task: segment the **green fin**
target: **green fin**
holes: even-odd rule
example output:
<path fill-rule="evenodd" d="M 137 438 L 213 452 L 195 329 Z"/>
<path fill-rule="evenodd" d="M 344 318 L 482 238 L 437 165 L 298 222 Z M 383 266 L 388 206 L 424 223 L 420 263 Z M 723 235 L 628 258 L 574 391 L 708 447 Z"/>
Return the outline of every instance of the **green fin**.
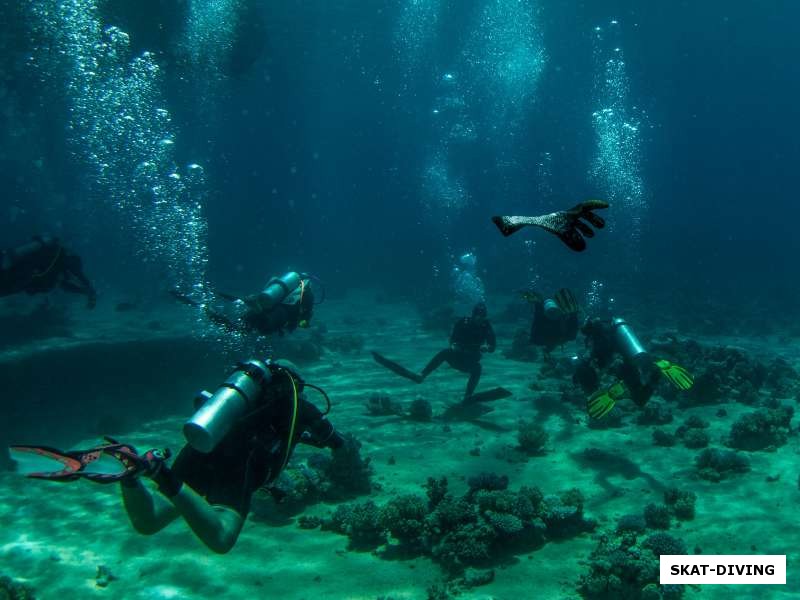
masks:
<path fill-rule="evenodd" d="M 579 305 L 573 293 L 568 289 L 562 287 L 555 295 L 554 300 L 564 314 L 576 314 L 579 310 Z"/>
<path fill-rule="evenodd" d="M 587 411 L 590 417 L 594 419 L 599 419 L 604 417 L 614 408 L 616 401 L 624 397 L 626 390 L 623 382 L 619 381 L 606 389 L 602 389 L 595 392 L 587 401 Z"/>
<path fill-rule="evenodd" d="M 683 390 L 689 390 L 693 385 L 694 381 L 692 376 L 682 367 L 665 360 L 659 360 L 654 363 L 661 371 L 664 376 L 678 389 Z"/>

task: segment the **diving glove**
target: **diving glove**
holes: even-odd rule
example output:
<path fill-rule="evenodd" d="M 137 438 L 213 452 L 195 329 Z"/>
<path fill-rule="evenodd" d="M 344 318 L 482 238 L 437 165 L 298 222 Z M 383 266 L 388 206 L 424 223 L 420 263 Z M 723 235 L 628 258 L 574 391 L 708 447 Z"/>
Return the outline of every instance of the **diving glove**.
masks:
<path fill-rule="evenodd" d="M 587 403 L 587 411 L 590 417 L 594 419 L 599 419 L 605 416 L 614 408 L 616 401 L 624 397 L 627 390 L 622 382 L 618 381 L 607 389 L 601 389 L 592 394 Z"/>
<path fill-rule="evenodd" d="M 687 390 L 691 388 L 694 382 L 692 376 L 683 367 L 674 364 L 666 360 L 659 360 L 654 363 L 660 370 L 663 375 L 677 388 L 681 390 Z"/>

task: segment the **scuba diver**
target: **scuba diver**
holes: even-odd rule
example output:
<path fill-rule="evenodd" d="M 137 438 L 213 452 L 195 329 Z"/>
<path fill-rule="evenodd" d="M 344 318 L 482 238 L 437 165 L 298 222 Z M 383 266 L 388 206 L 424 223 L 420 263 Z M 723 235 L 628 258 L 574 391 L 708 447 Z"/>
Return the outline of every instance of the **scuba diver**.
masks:
<path fill-rule="evenodd" d="M 92 309 L 96 304 L 96 292 L 83 271 L 81 258 L 64 247 L 57 238 L 46 235 L 36 236 L 29 242 L 10 249 L 0 250 L 0 296 L 7 296 L 24 292 L 30 295 L 49 292 L 58 287 L 67 292 L 85 295 L 87 299 L 87 308 Z"/>
<path fill-rule="evenodd" d="M 315 304 L 315 298 L 312 282 L 315 278 L 307 274 L 291 271 L 280 277 L 271 278 L 261 292 L 242 298 L 218 292 L 214 294 L 224 300 L 230 301 L 245 309 L 242 315 L 236 318 L 231 318 L 198 302 L 175 290 L 171 291 L 172 295 L 181 302 L 196 307 L 201 306 L 211 321 L 229 332 L 248 333 L 255 332 L 261 335 L 268 335 L 276 333 L 282 336 L 286 331 L 291 332 L 298 328 L 309 328 Z M 322 299 L 316 303 L 321 303 L 324 298 L 324 291 Z"/>
<path fill-rule="evenodd" d="M 580 327 L 578 319 L 580 308 L 574 295 L 570 290 L 562 288 L 551 298 L 545 298 L 535 292 L 523 292 L 523 297 L 533 305 L 533 318 L 530 336 L 530 343 L 537 346 L 542 346 L 548 355 L 555 347 L 576 339 Z"/>
<path fill-rule="evenodd" d="M 235 545 L 249 510 L 253 493 L 265 486 L 268 490 L 287 464 L 297 443 L 303 443 L 336 451 L 349 445 L 325 417 L 331 406 L 324 391 L 304 381 L 290 362 L 251 359 L 239 365 L 214 393 L 202 392 L 197 399 L 201 404 L 182 429 L 187 443 L 169 467 L 170 450 L 151 449 L 141 455 L 133 446 L 106 438 L 107 443 L 88 450 L 63 452 L 49 447 L 29 446 L 12 446 L 20 471 L 33 478 L 64 482 L 84 479 L 105 484 L 120 482 L 123 502 L 130 521 L 137 532 L 147 535 L 156 533 L 181 516 L 200 540 L 215 553 L 226 553 Z M 329 403 L 325 414 L 305 398 L 304 388 L 317 389 Z M 143 478 L 152 480 L 160 494 L 155 496 L 142 482 Z M 52 465 L 52 459 L 60 463 L 57 470 L 41 470 L 42 461 Z"/>
<path fill-rule="evenodd" d="M 646 350 L 625 320 L 621 318 L 589 318 L 582 327 L 586 346 L 590 348 L 590 356 L 579 361 L 573 376 L 573 382 L 581 386 L 585 393 L 592 393 L 587 402 L 588 415 L 592 418 L 601 418 L 611 411 L 617 401 L 625 397 L 630 397 L 638 407 L 643 407 L 651 397 L 662 375 L 679 390 L 688 390 L 693 384 L 693 378 L 685 369 L 666 360 L 655 360 Z M 608 369 L 618 381 L 607 388 L 601 388 L 598 369 Z M 617 355 L 621 356 L 621 361 L 613 361 Z"/>
<path fill-rule="evenodd" d="M 493 216 L 492 220 L 501 232 L 503 236 L 507 237 L 527 226 L 534 226 L 539 227 L 555 235 L 572 250 L 578 252 L 585 250 L 586 244 L 584 236 L 589 238 L 594 237 L 595 233 L 582 219 L 599 229 L 605 227 L 605 220 L 592 211 L 599 209 L 604 209 L 610 206 L 607 202 L 599 200 L 589 200 L 580 203 L 570 209 L 539 216 Z"/>
<path fill-rule="evenodd" d="M 390 360 L 377 352 L 371 352 L 375 361 L 395 373 L 417 383 L 421 383 L 444 362 L 459 371 L 470 374 L 466 387 L 463 402 L 467 403 L 498 399 L 510 396 L 510 392 L 501 387 L 477 394 L 474 393 L 480 379 L 482 368 L 480 362 L 483 352 L 494 352 L 496 347 L 496 338 L 488 317 L 485 303 L 481 302 L 473 307 L 472 316 L 459 319 L 454 325 L 450 338 L 450 347 L 442 350 L 434 356 L 419 374 L 413 372 Z"/>

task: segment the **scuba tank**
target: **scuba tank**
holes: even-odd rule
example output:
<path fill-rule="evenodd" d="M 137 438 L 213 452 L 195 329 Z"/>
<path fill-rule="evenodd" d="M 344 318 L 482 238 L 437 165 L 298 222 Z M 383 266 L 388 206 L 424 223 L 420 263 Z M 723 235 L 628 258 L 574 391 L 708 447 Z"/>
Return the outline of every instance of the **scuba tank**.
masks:
<path fill-rule="evenodd" d="M 614 318 L 611 323 L 613 332 L 613 335 L 617 351 L 625 358 L 629 360 L 634 361 L 643 355 L 647 354 L 646 350 L 625 320 L 621 318 Z"/>
<path fill-rule="evenodd" d="M 551 320 L 555 320 L 562 316 L 563 312 L 554 299 L 548 297 L 543 303 L 543 307 L 544 313 L 547 318 Z"/>
<path fill-rule="evenodd" d="M 300 286 L 302 279 L 302 275 L 297 272 L 291 271 L 278 278 L 273 278 L 269 280 L 267 284 L 261 292 L 250 299 L 250 304 L 262 310 L 267 310 L 281 303 Z"/>
<path fill-rule="evenodd" d="M 203 453 L 211 452 L 239 419 L 259 406 L 264 386 L 272 380 L 271 362 L 251 359 L 238 366 L 213 394 L 203 390 L 196 399 L 203 404 L 184 425 L 183 430 L 184 436 L 190 446 Z"/>

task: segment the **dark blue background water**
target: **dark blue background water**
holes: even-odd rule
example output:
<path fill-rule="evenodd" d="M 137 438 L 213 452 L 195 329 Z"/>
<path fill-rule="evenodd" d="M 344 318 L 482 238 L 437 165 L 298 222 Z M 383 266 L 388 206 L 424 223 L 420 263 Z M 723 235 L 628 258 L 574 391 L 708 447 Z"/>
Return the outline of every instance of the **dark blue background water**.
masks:
<path fill-rule="evenodd" d="M 198 111 L 174 48 L 187 4 L 152 1 L 108 4 L 105 18 L 129 31 L 134 47 L 157 51 L 166 73 L 180 156 L 206 165 L 212 192 L 208 203 L 210 280 L 221 288 L 243 294 L 260 285 L 268 274 L 290 267 L 318 272 L 334 294 L 366 283 L 403 295 L 421 287 L 445 291 L 446 277 L 434 277 L 434 265 L 449 267 L 447 253 L 474 249 L 490 291 L 510 291 L 526 283 L 531 261 L 549 284 L 583 287 L 596 278 L 631 298 L 640 293 L 670 301 L 675 289 L 742 307 L 754 299 L 797 307 L 796 169 L 800 161 L 798 106 L 800 38 L 796 35 L 800 6 L 785 0 L 763 6 L 753 2 L 542 2 L 541 21 L 548 60 L 533 102 L 512 145 L 476 141 L 451 155 L 453 171 L 464 178 L 472 201 L 444 232 L 421 207 L 421 180 L 428 149 L 436 137 L 430 114 L 440 78 L 458 62 L 480 2 L 448 2 L 426 61 L 410 75 L 399 64 L 393 37 L 399 15 L 398 1 L 252 3 L 239 33 L 224 97 L 211 118 Z M 100 199 L 82 196 L 81 165 L 71 161 L 65 140 L 66 108 L 25 63 L 32 42 L 12 0 L 3 1 L 3 144 L 0 159 L 0 186 L 3 208 L 15 202 L 23 214 L 0 210 L 0 240 L 8 246 L 41 230 L 55 230 L 81 251 L 101 290 L 156 287 L 137 266 L 121 222 L 87 226 L 90 205 Z M 598 236 L 583 255 L 574 254 L 536 230 L 501 239 L 488 218 L 495 213 L 542 213 L 598 194 L 587 174 L 596 145 L 590 115 L 596 109 L 592 28 L 618 18 L 630 82 L 630 102 L 648 110 L 648 127 L 642 127 L 642 163 L 647 199 L 639 251 L 633 251 L 624 227 Z M 553 156 L 552 197 L 537 192 L 536 165 L 545 150 Z M 515 159 L 511 168 L 497 167 L 498 152 Z M 475 120 L 484 124 L 494 116 L 476 109 Z M 526 250 L 524 239 L 536 239 L 534 252 Z M 613 222 L 621 207 L 612 207 L 607 217 Z"/>

